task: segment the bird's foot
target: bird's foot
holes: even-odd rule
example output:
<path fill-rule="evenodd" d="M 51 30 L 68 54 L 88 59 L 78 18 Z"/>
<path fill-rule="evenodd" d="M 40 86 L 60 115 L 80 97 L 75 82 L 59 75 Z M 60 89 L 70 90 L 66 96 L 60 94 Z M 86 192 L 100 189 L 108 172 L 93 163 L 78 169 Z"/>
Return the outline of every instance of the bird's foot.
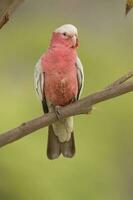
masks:
<path fill-rule="evenodd" d="M 55 113 L 59 121 L 60 119 L 61 121 L 62 116 L 61 113 L 61 109 L 60 111 L 61 107 L 62 106 L 55 106 Z"/>

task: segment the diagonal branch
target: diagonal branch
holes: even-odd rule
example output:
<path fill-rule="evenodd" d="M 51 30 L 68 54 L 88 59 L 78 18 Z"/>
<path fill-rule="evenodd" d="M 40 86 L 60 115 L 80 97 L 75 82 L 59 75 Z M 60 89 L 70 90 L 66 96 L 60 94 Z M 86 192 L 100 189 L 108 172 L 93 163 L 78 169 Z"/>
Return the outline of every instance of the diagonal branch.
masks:
<path fill-rule="evenodd" d="M 61 117 L 64 118 L 71 116 L 79 115 L 82 114 L 87 113 L 89 109 L 91 106 L 96 104 L 113 98 L 124 94 L 133 91 L 133 81 L 130 81 L 126 82 L 129 78 L 133 77 L 133 72 L 131 72 L 126 75 L 122 77 L 107 87 L 103 90 L 94 93 L 76 102 L 66 106 L 60 108 Z M 58 120 L 56 114 L 54 113 L 50 113 L 48 114 L 44 114 L 46 115 L 40 117 L 24 123 L 16 128 L 10 130 L 0 135 L 0 147 L 4 146 L 17 140 L 37 130 L 47 126 L 53 123 Z"/>
<path fill-rule="evenodd" d="M 133 77 L 133 71 L 130 71 L 130 72 L 120 78 L 112 83 L 112 84 L 109 85 L 105 88 L 111 88 L 117 86 L 118 86 L 123 83 L 127 81 L 129 79 Z"/>
<path fill-rule="evenodd" d="M 7 22 L 8 21 L 9 21 L 11 15 L 16 9 L 24 0 L 0 0 L 0 30 Z"/>

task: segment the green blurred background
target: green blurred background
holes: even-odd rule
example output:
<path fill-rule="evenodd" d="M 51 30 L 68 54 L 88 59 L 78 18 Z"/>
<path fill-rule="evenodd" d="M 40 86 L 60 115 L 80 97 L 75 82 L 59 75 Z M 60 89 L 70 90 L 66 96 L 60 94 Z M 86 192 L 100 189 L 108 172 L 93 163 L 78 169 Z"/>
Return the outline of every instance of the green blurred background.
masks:
<path fill-rule="evenodd" d="M 85 78 L 85 84 L 83 96 L 103 88 L 114 80 L 125 74 L 133 68 L 133 10 L 125 19 L 124 12 L 125 12 L 124 1 L 120 0 L 82 0 L 73 0 L 69 1 L 61 0 L 37 0 L 29 0 L 24 3 L 15 13 L 8 24 L 0 31 L 0 120 L 0 131 L 1 133 L 26 121 L 42 115 L 41 105 L 37 99 L 34 91 L 33 76 L 34 67 L 41 54 L 47 49 L 52 31 L 59 26 L 66 23 L 71 23 L 78 27 L 80 39 L 80 48 L 78 52 L 84 66 Z M 133 94 L 130 93 L 118 98 L 96 105 L 96 109 L 91 115 L 75 117 L 75 134 L 77 150 L 76 155 L 73 159 L 65 159 L 61 157 L 57 160 L 53 161 L 49 161 L 46 156 L 47 132 L 47 128 L 41 130 L 5 147 L 0 150 L 0 200 L 51 200 L 55 199 L 62 200 L 78 200 L 82 199 L 99 200 L 133 200 Z"/>

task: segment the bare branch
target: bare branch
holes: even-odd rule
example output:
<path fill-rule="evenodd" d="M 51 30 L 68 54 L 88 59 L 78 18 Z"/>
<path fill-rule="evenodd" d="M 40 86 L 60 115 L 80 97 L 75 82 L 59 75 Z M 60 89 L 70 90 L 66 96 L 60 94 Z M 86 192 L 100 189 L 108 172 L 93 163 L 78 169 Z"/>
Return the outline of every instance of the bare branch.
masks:
<path fill-rule="evenodd" d="M 15 10 L 24 0 L 0 0 L 0 29 L 5 25 L 10 18 L 11 15 Z"/>
<path fill-rule="evenodd" d="M 95 104 L 105 101 L 124 94 L 133 91 L 133 81 L 124 82 L 133 76 L 133 72 L 131 72 L 126 75 L 122 77 L 110 85 L 105 89 L 98 92 L 92 94 L 72 104 L 60 108 L 61 117 L 64 118 L 81 114 L 87 113 L 90 107 Z M 58 120 L 55 113 L 50 113 L 48 114 L 44 114 L 46 115 L 40 117 L 24 123 L 16 128 L 8 131 L 0 135 L 0 147 L 4 146 L 17 140 L 39 129 L 47 126 Z"/>
<path fill-rule="evenodd" d="M 118 86 L 123 83 L 129 79 L 133 77 L 133 71 L 132 71 L 127 74 L 123 76 L 117 80 L 115 81 L 111 84 L 106 87 L 107 88 L 111 88 L 117 86 Z"/>

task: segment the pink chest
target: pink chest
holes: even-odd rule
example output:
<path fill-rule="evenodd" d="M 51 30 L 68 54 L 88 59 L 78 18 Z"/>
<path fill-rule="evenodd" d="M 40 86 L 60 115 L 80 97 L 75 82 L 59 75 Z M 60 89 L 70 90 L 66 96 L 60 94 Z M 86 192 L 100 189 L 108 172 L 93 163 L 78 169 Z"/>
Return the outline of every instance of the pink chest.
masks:
<path fill-rule="evenodd" d="M 51 101 L 53 105 L 62 105 L 60 106 L 66 105 L 73 101 L 77 95 L 78 91 L 77 75 L 77 71 L 75 63 L 76 63 L 76 52 L 72 50 L 71 51 L 66 49 L 63 50 L 58 48 L 53 50 L 49 50 L 42 58 L 42 66 L 45 73 L 45 77 L 44 90 L 46 97 Z"/>
<path fill-rule="evenodd" d="M 45 74 L 45 94 L 47 98 L 51 101 L 53 105 L 62 105 L 60 106 L 66 105 L 73 101 L 74 101 L 75 97 L 77 96 L 78 88 L 77 80 L 76 71 L 75 71 L 64 74 L 58 72 L 50 75 L 51 74 Z"/>

